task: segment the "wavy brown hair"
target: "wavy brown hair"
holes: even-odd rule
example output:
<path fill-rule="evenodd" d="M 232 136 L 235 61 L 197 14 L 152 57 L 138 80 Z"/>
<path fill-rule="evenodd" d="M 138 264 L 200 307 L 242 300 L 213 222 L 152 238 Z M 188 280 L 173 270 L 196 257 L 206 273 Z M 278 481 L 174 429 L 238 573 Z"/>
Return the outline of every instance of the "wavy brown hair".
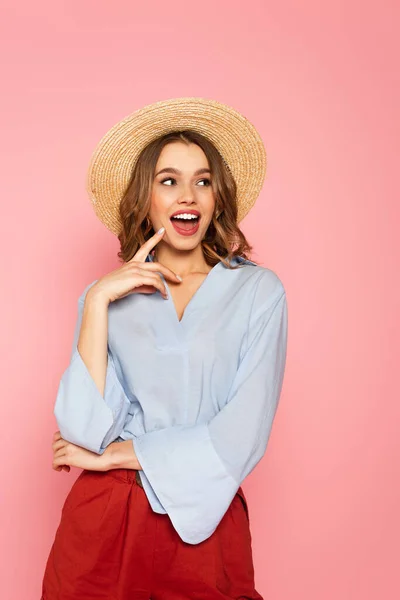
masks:
<path fill-rule="evenodd" d="M 205 235 L 201 242 L 205 260 L 212 267 L 221 260 L 229 268 L 237 268 L 230 265 L 230 261 L 235 254 L 248 260 L 252 248 L 237 223 L 237 187 L 233 176 L 213 143 L 203 135 L 193 130 L 185 130 L 171 132 L 152 141 L 141 152 L 133 169 L 130 180 L 119 206 L 122 229 L 118 237 L 121 247 L 118 257 L 125 263 L 132 258 L 142 244 L 152 236 L 155 232 L 148 216 L 150 210 L 152 187 L 156 165 L 163 147 L 173 142 L 195 143 L 202 149 L 208 160 L 211 173 L 211 182 L 215 197 L 215 207 L 213 216 Z"/>

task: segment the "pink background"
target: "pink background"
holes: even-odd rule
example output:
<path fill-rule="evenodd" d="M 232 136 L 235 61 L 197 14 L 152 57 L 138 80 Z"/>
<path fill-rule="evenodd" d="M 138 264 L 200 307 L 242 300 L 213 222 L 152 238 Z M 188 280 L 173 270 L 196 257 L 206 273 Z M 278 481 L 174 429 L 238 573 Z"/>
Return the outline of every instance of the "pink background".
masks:
<path fill-rule="evenodd" d="M 398 182 L 399 164 L 399 10 L 395 2 L 245 1 L 160 2 L 92 1 L 39 2 L 2 3 L 1 60 L 2 216 L 1 221 L 2 265 L 1 518 L 0 597 L 12 600 L 38 600 L 45 563 L 58 524 L 63 501 L 79 471 L 57 473 L 51 469 L 51 438 L 57 427 L 52 411 L 59 380 L 70 356 L 77 298 L 86 284 L 117 266 L 118 241 L 95 217 L 84 188 L 87 166 L 95 145 L 113 124 L 145 104 L 182 95 L 214 98 L 237 108 L 258 127 L 268 151 L 268 178 L 256 206 L 241 226 L 255 248 L 254 258 L 278 272 L 286 288 L 289 307 L 289 343 L 287 369 L 282 396 L 266 456 L 244 483 L 250 511 L 257 589 L 269 600 L 370 600 L 399 598 L 399 443 L 399 234 Z"/>

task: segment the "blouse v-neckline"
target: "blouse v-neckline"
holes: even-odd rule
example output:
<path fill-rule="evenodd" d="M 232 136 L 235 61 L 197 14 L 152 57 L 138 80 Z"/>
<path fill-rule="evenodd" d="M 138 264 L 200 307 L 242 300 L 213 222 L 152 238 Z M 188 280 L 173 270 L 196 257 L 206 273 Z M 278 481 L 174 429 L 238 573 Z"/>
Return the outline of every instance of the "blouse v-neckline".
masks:
<path fill-rule="evenodd" d="M 172 311 L 174 319 L 178 327 L 182 327 L 185 323 L 190 313 L 196 305 L 201 297 L 205 292 L 218 268 L 223 264 L 221 260 L 214 265 L 206 275 L 206 276 L 200 285 L 188 301 L 181 317 L 181 319 L 179 319 L 177 310 L 167 281 L 163 274 L 160 271 L 160 275 L 164 283 L 168 293 L 168 297 L 166 301 Z M 153 258 L 149 253 L 148 258 L 149 261 L 153 262 Z"/>

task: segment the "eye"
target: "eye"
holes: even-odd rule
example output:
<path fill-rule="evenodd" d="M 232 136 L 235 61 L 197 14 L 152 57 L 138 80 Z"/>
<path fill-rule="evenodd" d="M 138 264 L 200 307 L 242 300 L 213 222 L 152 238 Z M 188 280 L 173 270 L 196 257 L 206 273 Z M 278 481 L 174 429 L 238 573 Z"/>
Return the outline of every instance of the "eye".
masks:
<path fill-rule="evenodd" d="M 207 183 L 206 187 L 210 185 L 211 185 L 211 183 L 210 179 L 206 178 L 203 179 L 199 181 L 203 181 Z"/>
<path fill-rule="evenodd" d="M 171 177 L 164 179 L 160 182 L 163 184 L 167 181 L 175 181 L 173 182 L 177 181 L 173 178 Z"/>

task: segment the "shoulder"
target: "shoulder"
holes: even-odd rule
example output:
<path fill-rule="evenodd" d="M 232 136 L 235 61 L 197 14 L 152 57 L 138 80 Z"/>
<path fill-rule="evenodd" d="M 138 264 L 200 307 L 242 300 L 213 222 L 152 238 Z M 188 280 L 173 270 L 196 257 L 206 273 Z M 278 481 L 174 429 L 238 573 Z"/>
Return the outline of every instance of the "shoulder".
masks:
<path fill-rule="evenodd" d="M 88 284 L 84 289 L 78 299 L 78 303 L 84 303 L 85 298 L 89 290 L 98 280 L 99 279 L 95 279 L 95 280 Z"/>
<path fill-rule="evenodd" d="M 283 294 L 285 291 L 284 285 L 278 274 L 273 270 L 271 268 L 260 265 L 248 259 L 237 256 L 233 259 L 235 264 L 241 264 L 243 270 L 247 275 L 251 275 L 254 285 L 257 289 L 257 294 L 263 294 L 266 296 Z"/>
<path fill-rule="evenodd" d="M 259 273 L 257 289 L 257 295 L 265 299 L 270 298 L 275 299 L 279 299 L 279 297 L 286 293 L 284 285 L 281 279 L 275 271 L 267 267 L 258 266 L 258 271 Z"/>
<path fill-rule="evenodd" d="M 274 307 L 281 298 L 287 294 L 282 280 L 274 270 L 265 266 L 259 265 L 252 261 L 241 257 L 235 257 L 237 263 L 242 263 L 243 276 L 247 278 L 247 284 L 251 286 L 252 300 L 252 306 L 251 311 L 253 315 L 257 315 Z"/>

